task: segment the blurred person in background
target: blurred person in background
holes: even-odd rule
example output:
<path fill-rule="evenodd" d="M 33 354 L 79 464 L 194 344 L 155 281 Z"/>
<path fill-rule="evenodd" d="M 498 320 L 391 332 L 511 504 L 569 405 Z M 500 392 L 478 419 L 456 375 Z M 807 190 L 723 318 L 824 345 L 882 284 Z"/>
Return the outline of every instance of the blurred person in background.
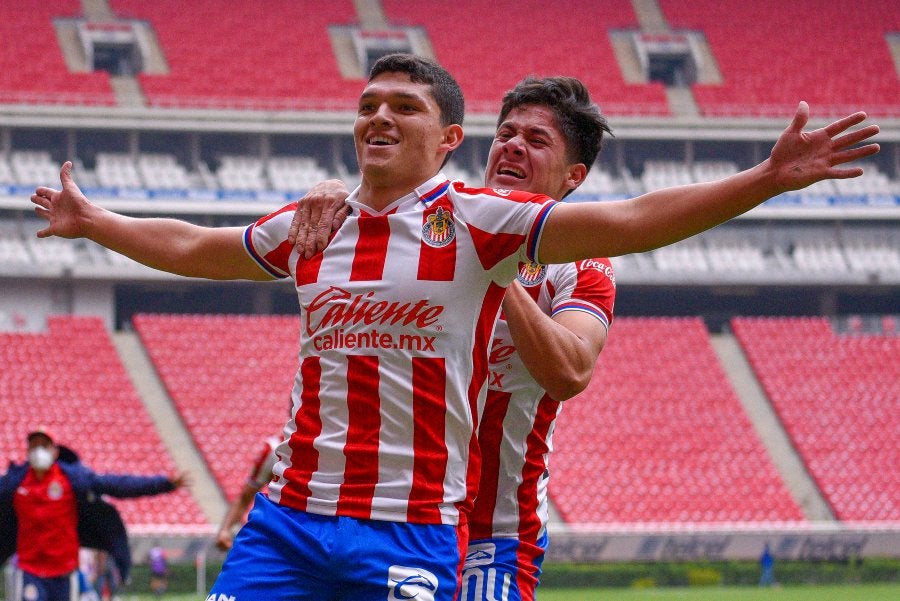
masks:
<path fill-rule="evenodd" d="M 166 591 L 168 586 L 169 570 L 167 560 L 164 549 L 158 545 L 154 545 L 150 550 L 148 556 L 148 562 L 150 570 L 150 588 L 155 597 L 161 597 Z"/>
<path fill-rule="evenodd" d="M 186 474 L 149 476 L 114 474 L 98 474 L 80 462 L 77 455 L 66 447 L 55 443 L 54 436 L 43 426 L 27 433 L 27 462 L 12 465 L 0 479 L 0 565 L 16 553 L 18 570 L 13 601 L 68 601 L 79 592 L 79 547 L 97 548 L 110 553 L 124 578 L 132 565 L 126 533 L 116 508 L 100 499 L 101 495 L 126 498 L 160 494 L 173 491 L 188 483 Z"/>
<path fill-rule="evenodd" d="M 772 586 L 775 584 L 774 573 L 774 565 L 775 561 L 774 556 L 771 552 L 770 546 L 768 542 L 766 542 L 759 560 L 761 569 L 761 574 L 759 584 L 762 587 Z"/>

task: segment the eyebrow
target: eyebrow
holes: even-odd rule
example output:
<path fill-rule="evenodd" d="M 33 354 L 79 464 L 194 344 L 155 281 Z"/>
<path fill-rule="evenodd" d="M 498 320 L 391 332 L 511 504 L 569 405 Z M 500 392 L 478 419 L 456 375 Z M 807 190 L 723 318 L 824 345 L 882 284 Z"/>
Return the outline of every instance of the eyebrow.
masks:
<path fill-rule="evenodd" d="M 511 121 L 504 121 L 497 129 L 497 133 L 498 133 L 505 129 L 519 130 L 523 130 L 530 135 L 539 135 L 552 138 L 554 133 L 551 129 L 535 125 L 526 125 L 521 127 L 517 126 Z"/>
<path fill-rule="evenodd" d="M 414 100 L 422 102 L 426 102 L 427 101 L 422 95 L 408 92 L 388 92 L 386 95 L 390 97 L 395 97 L 404 100 Z M 360 100 L 367 99 L 382 95 L 372 91 L 364 92 L 360 95 Z"/>

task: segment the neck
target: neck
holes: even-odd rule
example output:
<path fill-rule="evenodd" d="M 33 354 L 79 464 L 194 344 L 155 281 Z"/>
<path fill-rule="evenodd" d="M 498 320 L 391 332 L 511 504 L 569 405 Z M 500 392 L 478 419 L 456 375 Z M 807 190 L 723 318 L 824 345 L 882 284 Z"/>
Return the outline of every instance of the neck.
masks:
<path fill-rule="evenodd" d="M 357 201 L 375 211 L 379 212 L 397 200 L 411 193 L 416 189 L 438 173 L 437 169 L 427 175 L 421 173 L 416 176 L 407 177 L 401 181 L 387 174 L 371 173 L 367 175 L 363 173 L 358 194 Z"/>
<path fill-rule="evenodd" d="M 381 187 L 375 186 L 363 179 L 360 185 L 359 194 L 357 200 L 362 204 L 378 212 L 382 210 L 398 199 L 412 192 L 416 188 L 407 186 Z"/>

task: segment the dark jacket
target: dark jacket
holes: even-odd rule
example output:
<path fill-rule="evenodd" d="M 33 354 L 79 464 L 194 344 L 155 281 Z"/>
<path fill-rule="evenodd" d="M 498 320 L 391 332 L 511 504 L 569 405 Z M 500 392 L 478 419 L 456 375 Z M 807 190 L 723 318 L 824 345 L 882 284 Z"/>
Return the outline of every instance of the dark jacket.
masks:
<path fill-rule="evenodd" d="M 131 566 L 131 557 L 125 526 L 116 508 L 99 497 L 104 494 L 121 498 L 130 498 L 165 493 L 174 490 L 174 486 L 166 476 L 141 476 L 110 474 L 98 474 L 77 460 L 77 455 L 60 446 L 59 466 L 68 478 L 76 499 L 78 518 L 78 533 L 80 546 L 107 551 L 113 559 L 124 581 L 128 578 Z M 9 470 L 0 479 L 0 566 L 16 551 L 18 523 L 13 506 L 14 493 L 24 479 L 29 467 L 27 463 L 10 464 Z"/>

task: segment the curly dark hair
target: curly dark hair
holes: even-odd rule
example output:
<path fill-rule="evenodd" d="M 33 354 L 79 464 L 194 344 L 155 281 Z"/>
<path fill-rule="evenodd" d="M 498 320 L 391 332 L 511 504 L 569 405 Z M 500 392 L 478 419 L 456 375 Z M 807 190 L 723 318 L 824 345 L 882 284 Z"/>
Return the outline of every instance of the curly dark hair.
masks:
<path fill-rule="evenodd" d="M 602 147 L 604 134 L 612 135 L 612 131 L 597 105 L 592 101 L 585 85 L 574 77 L 556 76 L 543 78 L 527 77 L 504 95 L 500 114 L 497 122 L 498 128 L 512 109 L 529 105 L 539 105 L 548 107 L 554 114 L 566 145 L 569 161 L 583 163 L 589 171 Z"/>

